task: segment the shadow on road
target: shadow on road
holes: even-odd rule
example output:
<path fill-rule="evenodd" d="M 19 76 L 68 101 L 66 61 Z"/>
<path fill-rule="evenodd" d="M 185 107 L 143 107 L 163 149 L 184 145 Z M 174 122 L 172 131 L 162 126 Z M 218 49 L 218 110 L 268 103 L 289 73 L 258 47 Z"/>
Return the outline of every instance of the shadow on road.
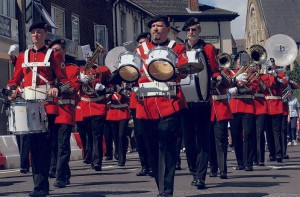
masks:
<path fill-rule="evenodd" d="M 205 194 L 197 195 L 185 196 L 188 197 L 201 197 L 199 196 L 204 197 L 221 197 L 219 196 L 226 197 L 262 197 L 268 195 L 267 193 L 220 193 L 216 194 Z"/>

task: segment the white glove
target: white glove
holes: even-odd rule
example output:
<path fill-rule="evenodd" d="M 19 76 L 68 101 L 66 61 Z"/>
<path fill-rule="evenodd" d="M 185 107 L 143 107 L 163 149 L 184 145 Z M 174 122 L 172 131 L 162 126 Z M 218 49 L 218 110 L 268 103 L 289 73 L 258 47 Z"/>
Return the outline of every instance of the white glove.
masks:
<path fill-rule="evenodd" d="M 81 72 L 79 76 L 79 80 L 82 82 L 87 84 L 89 81 L 89 77 L 82 72 Z"/>
<path fill-rule="evenodd" d="M 237 88 L 235 87 L 228 89 L 228 92 L 232 95 L 236 95 L 238 92 Z"/>
<path fill-rule="evenodd" d="M 105 86 L 103 84 L 99 83 L 98 82 L 95 86 L 95 90 L 97 91 L 101 91 L 105 89 Z"/>
<path fill-rule="evenodd" d="M 8 53 L 9 56 L 18 56 L 19 54 L 19 45 L 18 44 L 14 44 L 10 46 Z"/>
<path fill-rule="evenodd" d="M 247 82 L 248 74 L 247 73 L 243 73 L 239 75 L 236 77 L 236 80 L 239 82 Z"/>

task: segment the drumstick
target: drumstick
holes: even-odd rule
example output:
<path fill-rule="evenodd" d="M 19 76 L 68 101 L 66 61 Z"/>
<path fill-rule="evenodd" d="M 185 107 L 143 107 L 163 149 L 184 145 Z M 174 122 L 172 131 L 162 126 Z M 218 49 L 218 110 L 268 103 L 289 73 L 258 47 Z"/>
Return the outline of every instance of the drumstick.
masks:
<path fill-rule="evenodd" d="M 35 91 L 40 93 L 48 95 L 48 93 L 41 91 L 35 89 L 29 88 L 29 90 Z"/>

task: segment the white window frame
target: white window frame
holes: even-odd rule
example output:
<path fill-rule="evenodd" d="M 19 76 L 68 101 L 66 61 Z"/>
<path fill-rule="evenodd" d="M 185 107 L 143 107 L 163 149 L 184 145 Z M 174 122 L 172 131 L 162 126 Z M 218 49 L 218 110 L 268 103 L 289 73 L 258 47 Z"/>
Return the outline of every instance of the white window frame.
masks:
<path fill-rule="evenodd" d="M 80 43 L 80 21 L 78 16 L 74 14 L 72 14 L 71 17 L 72 29 L 72 40 L 78 43 Z M 77 27 L 77 37 L 78 37 L 76 41 L 74 38 L 74 32 L 73 30 L 76 28 L 73 28 L 73 23 L 74 25 L 73 20 L 74 19 L 76 19 L 78 24 Z"/>
<path fill-rule="evenodd" d="M 15 6 L 15 1 L 9 0 L 0 0 L 0 14 L 7 17 L 16 19 Z"/>
<path fill-rule="evenodd" d="M 58 10 L 62 12 L 63 14 L 63 26 L 62 31 L 63 29 L 63 35 L 59 35 L 57 36 L 64 37 L 65 37 L 65 10 L 55 5 L 51 5 L 51 17 L 54 22 L 56 25 L 57 27 L 58 22 L 57 24 L 56 17 L 56 10 Z M 52 33 L 56 35 L 57 35 L 57 30 L 58 29 L 52 29 Z M 59 26 L 58 28 L 60 28 Z"/>
<path fill-rule="evenodd" d="M 103 46 L 106 51 L 108 51 L 108 31 L 106 25 L 94 25 L 94 35 L 95 47 L 97 47 L 96 42 L 97 42 Z M 104 55 L 101 54 L 98 59 L 98 63 L 100 64 L 104 64 Z M 99 30 L 99 32 L 103 35 L 98 35 L 98 31 L 97 30 Z M 102 38 L 104 37 L 104 39 L 100 39 Z"/>

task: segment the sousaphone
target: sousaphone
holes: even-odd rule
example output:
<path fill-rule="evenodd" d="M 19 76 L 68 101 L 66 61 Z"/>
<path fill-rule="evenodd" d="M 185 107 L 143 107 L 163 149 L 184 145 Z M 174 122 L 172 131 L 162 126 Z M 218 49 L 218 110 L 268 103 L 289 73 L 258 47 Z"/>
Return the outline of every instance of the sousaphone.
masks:
<path fill-rule="evenodd" d="M 277 66 L 286 66 L 294 62 L 298 54 L 298 51 L 296 42 L 290 37 L 286 35 L 282 34 L 276 34 L 267 39 L 265 44 L 265 48 L 267 52 L 269 58 L 274 58 L 275 62 Z"/>

